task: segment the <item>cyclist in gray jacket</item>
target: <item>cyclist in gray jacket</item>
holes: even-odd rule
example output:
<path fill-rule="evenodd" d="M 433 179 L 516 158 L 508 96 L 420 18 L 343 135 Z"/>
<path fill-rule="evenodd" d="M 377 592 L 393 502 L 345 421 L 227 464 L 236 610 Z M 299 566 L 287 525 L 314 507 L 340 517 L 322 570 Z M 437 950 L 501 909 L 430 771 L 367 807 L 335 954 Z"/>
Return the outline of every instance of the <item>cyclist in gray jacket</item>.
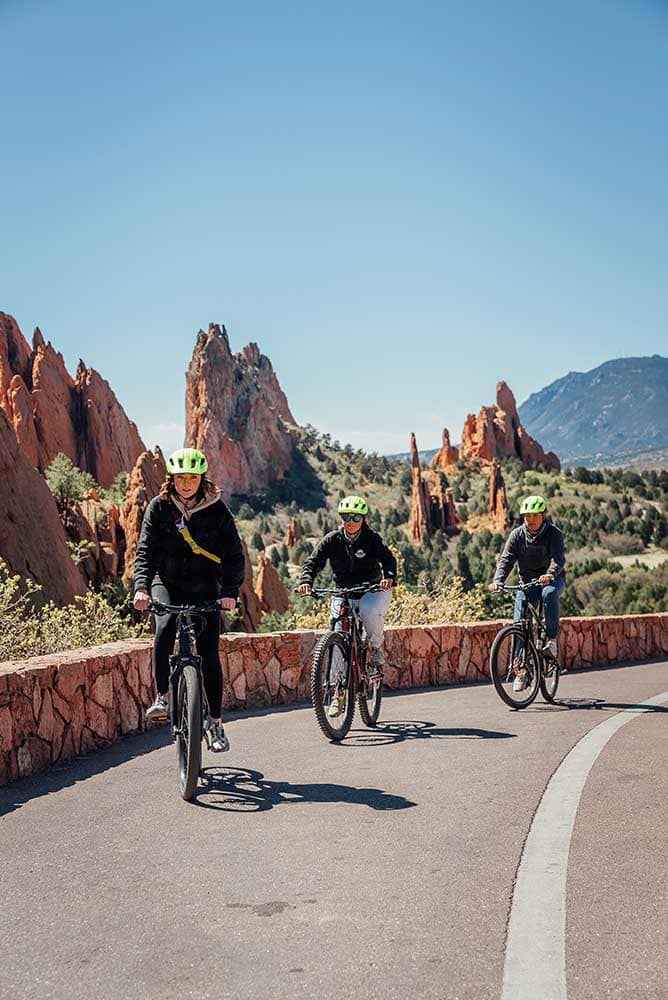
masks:
<path fill-rule="evenodd" d="M 526 592 L 525 596 L 535 608 L 541 596 L 544 608 L 547 640 L 543 652 L 554 659 L 558 658 L 558 639 L 560 608 L 560 597 L 565 585 L 564 567 L 565 555 L 563 534 L 546 515 L 547 505 L 543 497 L 534 495 L 526 498 L 519 509 L 524 518 L 524 523 L 511 531 L 499 560 L 490 591 L 499 591 L 516 563 L 521 583 L 527 583 L 536 578 L 539 584 Z M 525 594 L 519 591 L 515 600 L 514 619 L 519 621 L 523 609 Z"/>

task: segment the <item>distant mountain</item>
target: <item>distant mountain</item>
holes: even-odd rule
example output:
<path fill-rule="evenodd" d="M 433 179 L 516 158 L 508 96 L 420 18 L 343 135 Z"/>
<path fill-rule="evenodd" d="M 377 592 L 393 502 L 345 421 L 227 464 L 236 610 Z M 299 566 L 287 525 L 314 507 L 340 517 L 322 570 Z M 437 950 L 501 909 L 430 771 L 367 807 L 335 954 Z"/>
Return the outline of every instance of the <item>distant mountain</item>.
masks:
<path fill-rule="evenodd" d="M 520 419 L 529 432 L 540 441 L 544 448 L 554 450 L 558 454 L 563 464 L 597 466 L 608 464 L 629 464 L 641 458 L 648 463 L 668 450 L 668 358 L 654 355 L 612 360 L 587 373 L 572 372 L 532 395 L 519 408 Z"/>
<path fill-rule="evenodd" d="M 438 453 L 439 449 L 437 448 L 426 450 L 422 450 L 418 452 L 421 463 L 430 463 L 434 456 Z M 384 456 L 390 460 L 410 461 L 411 456 L 411 452 L 402 452 Z"/>

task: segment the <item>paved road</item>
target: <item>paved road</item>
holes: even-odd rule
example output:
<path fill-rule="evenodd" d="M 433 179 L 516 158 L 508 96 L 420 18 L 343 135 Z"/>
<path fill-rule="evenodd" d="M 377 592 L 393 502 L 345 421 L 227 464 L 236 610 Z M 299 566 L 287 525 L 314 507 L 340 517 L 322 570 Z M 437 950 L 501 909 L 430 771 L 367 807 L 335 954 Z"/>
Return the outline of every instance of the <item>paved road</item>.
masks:
<path fill-rule="evenodd" d="M 342 746 L 331 746 L 321 738 L 310 709 L 299 708 L 237 718 L 230 723 L 231 753 L 205 756 L 206 785 L 194 806 L 183 803 L 176 793 L 174 750 L 164 730 L 129 739 L 102 753 L 0 791 L 0 841 L 3 857 L 0 879 L 1 1000 L 129 1000 L 346 998 L 496 1000 L 502 995 L 509 909 L 522 912 L 512 890 L 534 815 L 553 774 L 584 735 L 629 706 L 666 692 L 666 702 L 631 714 L 600 751 L 584 783 L 565 866 L 565 988 L 568 998 L 668 998 L 668 899 L 666 873 L 668 850 L 668 662 L 567 675 L 561 682 L 562 707 L 537 704 L 520 714 L 507 710 L 487 684 L 388 696 L 377 731 L 356 728 Z"/>

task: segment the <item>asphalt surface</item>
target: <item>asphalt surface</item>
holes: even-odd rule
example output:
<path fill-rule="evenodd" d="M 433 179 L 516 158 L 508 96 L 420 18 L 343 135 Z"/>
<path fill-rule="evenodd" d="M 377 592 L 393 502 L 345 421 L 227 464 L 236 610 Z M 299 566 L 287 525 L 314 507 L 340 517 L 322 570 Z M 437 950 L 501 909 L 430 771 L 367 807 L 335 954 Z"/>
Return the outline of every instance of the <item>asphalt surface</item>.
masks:
<path fill-rule="evenodd" d="M 490 685 L 472 685 L 387 696 L 376 731 L 356 726 L 340 747 L 323 740 L 309 706 L 232 718 L 228 727 L 232 748 L 226 755 L 204 754 L 204 779 L 195 805 L 178 797 L 174 748 L 165 729 L 127 739 L 108 750 L 0 790 L 0 941 L 0 999 L 11 1000 L 153 1000 L 227 998 L 282 1000 L 305 997 L 497 1000 L 501 994 L 507 925 L 515 877 L 532 819 L 550 778 L 575 743 L 607 717 L 668 689 L 668 662 L 569 674 L 560 683 L 561 704 L 513 712 L 501 703 Z M 666 881 L 668 830 L 668 703 L 636 717 L 612 737 L 591 769 L 580 801 L 570 849 L 566 906 L 566 976 L 569 998 L 668 998 L 668 895 Z"/>

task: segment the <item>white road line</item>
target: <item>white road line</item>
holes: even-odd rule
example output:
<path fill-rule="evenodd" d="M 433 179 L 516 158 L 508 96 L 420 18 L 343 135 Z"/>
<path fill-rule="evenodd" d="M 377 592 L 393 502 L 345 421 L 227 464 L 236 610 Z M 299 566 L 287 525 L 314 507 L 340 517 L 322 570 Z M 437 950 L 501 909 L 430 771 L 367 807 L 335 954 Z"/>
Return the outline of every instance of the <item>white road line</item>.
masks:
<path fill-rule="evenodd" d="M 619 729 L 633 718 L 668 700 L 668 692 L 664 692 L 625 710 L 599 724 L 579 741 L 556 770 L 547 786 L 533 820 L 521 858 L 511 905 L 506 944 L 502 1000 L 567 1000 L 565 948 L 566 885 L 570 843 L 579 802 L 589 771 L 606 744 Z"/>

